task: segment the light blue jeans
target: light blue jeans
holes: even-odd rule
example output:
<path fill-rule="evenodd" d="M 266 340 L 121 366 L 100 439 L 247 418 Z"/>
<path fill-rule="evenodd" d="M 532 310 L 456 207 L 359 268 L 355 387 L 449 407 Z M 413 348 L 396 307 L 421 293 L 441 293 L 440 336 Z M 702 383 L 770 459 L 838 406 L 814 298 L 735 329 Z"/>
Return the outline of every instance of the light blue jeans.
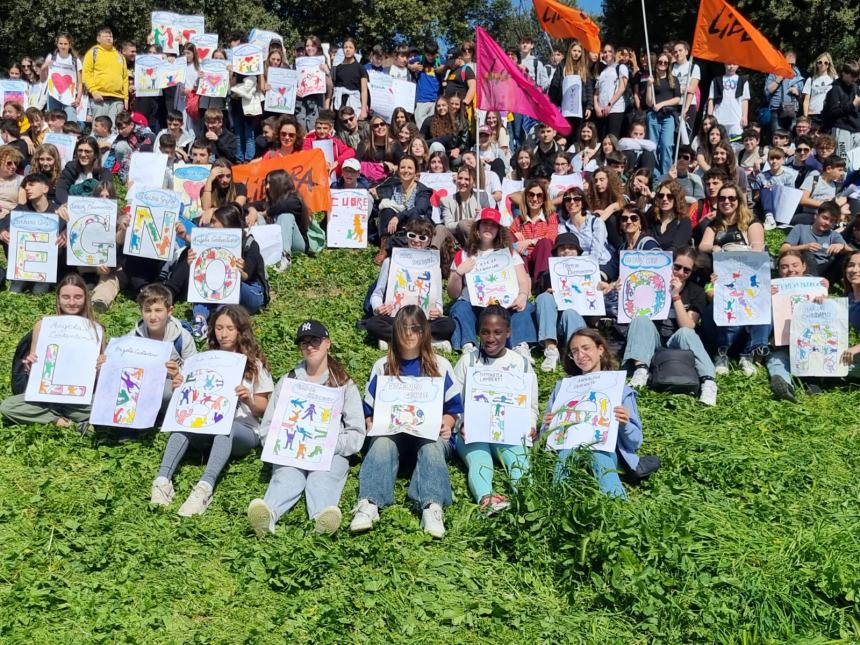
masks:
<path fill-rule="evenodd" d="M 450 316 L 454 322 L 455 326 L 452 342 L 454 349 L 459 351 L 467 342 L 478 346 L 477 329 L 477 322 L 481 311 L 481 307 L 473 307 L 468 300 L 457 299 L 452 305 L 450 311 Z M 534 306 L 531 302 L 527 302 L 526 307 L 522 312 L 511 310 L 511 343 L 514 347 L 524 342 L 531 344 L 537 343 L 537 332 L 533 318 Z"/>
<path fill-rule="evenodd" d="M 632 361 L 649 366 L 655 352 L 661 345 L 661 338 L 653 322 L 646 316 L 636 316 L 630 323 L 627 334 L 627 339 L 622 364 Z M 690 350 L 694 355 L 696 370 L 700 378 L 708 377 L 714 380 L 715 376 L 715 367 L 697 334 L 692 329 L 681 327 L 666 342 L 666 348 Z"/>
<path fill-rule="evenodd" d="M 790 370 L 790 349 L 786 346 L 780 346 L 772 349 L 767 357 L 766 363 L 766 367 L 768 371 L 769 377 L 779 377 L 789 383 L 793 382 Z M 854 356 L 854 363 L 850 366 L 848 375 L 845 378 L 852 380 L 860 379 L 860 353 Z"/>
<path fill-rule="evenodd" d="M 553 295 L 545 292 L 537 296 L 535 304 L 538 332 L 538 341 L 543 344 L 547 340 L 554 340 L 560 345 L 565 346 L 572 335 L 578 330 L 587 327 L 582 315 L 571 309 L 559 312 Z"/>
<path fill-rule="evenodd" d="M 674 115 L 662 116 L 653 111 L 648 111 L 647 115 L 648 133 L 648 138 L 657 144 L 656 152 L 658 176 L 661 177 L 667 174 L 672 164 L 673 158 L 673 150 L 675 142 L 675 119 Z"/>
<path fill-rule="evenodd" d="M 283 213 L 277 216 L 277 224 L 281 227 L 283 248 L 285 253 L 291 256 L 297 254 L 306 252 L 306 245 L 293 213 Z"/>
<path fill-rule="evenodd" d="M 617 452 L 591 451 L 591 467 L 601 492 L 612 497 L 627 499 L 627 495 L 620 478 Z M 568 466 L 568 460 L 574 450 L 566 449 L 558 451 L 558 461 L 555 474 L 556 481 L 561 481 L 569 475 Z"/>
<path fill-rule="evenodd" d="M 329 471 L 309 471 L 285 465 L 274 465 L 270 482 L 263 500 L 273 512 L 276 521 L 296 504 L 304 491 L 308 517 L 312 519 L 327 507 L 338 506 L 343 488 L 347 479 L 349 463 L 345 457 L 334 454 Z"/>
<path fill-rule="evenodd" d="M 493 492 L 493 481 L 494 459 L 502 463 L 509 475 L 513 486 L 527 473 L 529 465 L 527 453 L 524 445 L 491 444 L 484 442 L 466 443 L 458 433 L 456 448 L 459 455 L 468 468 L 467 478 L 470 491 L 477 502 Z"/>

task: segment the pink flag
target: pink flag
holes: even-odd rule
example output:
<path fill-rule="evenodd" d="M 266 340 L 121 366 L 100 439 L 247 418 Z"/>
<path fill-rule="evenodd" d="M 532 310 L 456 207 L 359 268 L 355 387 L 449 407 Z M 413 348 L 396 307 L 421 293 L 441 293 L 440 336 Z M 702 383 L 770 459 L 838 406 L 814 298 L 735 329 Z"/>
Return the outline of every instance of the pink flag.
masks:
<path fill-rule="evenodd" d="M 478 27 L 476 48 L 477 60 L 477 105 L 479 109 L 491 111 L 508 111 L 530 116 L 566 135 L 571 132 L 571 127 L 558 108 L 550 102 L 549 98 L 538 89 L 528 75 L 522 71 L 518 67 L 483 28 Z"/>

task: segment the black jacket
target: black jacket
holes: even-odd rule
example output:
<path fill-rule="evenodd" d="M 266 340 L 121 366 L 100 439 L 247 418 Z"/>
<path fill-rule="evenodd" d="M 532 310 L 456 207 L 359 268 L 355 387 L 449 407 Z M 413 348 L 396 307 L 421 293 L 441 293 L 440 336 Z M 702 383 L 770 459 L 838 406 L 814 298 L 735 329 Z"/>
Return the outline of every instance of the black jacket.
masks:
<path fill-rule="evenodd" d="M 432 208 L 430 201 L 433 191 L 428 187 L 418 182 L 415 189 L 414 207 L 397 214 L 398 221 L 403 224 L 412 219 L 422 219 L 431 220 Z M 398 182 L 377 187 L 377 192 L 380 201 L 383 199 L 391 199 Z"/>
<path fill-rule="evenodd" d="M 834 81 L 826 96 L 822 113 L 826 127 L 843 129 L 855 133 L 860 132 L 860 109 L 853 104 L 854 97 L 860 96 L 860 86 L 856 84 L 847 84 L 841 78 Z"/>
<path fill-rule="evenodd" d="M 56 188 L 56 202 L 61 205 L 67 203 L 69 194 L 69 190 L 75 183 L 79 175 L 78 162 L 74 160 L 66 163 L 59 177 Z M 93 172 L 93 178 L 99 182 L 110 174 L 99 168 L 98 170 Z"/>

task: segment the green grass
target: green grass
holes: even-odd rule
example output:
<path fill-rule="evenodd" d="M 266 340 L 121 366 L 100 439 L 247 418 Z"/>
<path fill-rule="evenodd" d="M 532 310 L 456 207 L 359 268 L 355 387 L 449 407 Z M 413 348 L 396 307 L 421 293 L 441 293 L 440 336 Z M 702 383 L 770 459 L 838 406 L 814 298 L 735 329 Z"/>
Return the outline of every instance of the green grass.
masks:
<path fill-rule="evenodd" d="M 858 392 L 843 385 L 793 405 L 772 401 L 764 374 L 748 380 L 734 373 L 720 382 L 719 407 L 707 410 L 691 397 L 643 393 L 640 400 L 645 430 L 644 451 L 660 455 L 664 465 L 649 483 L 631 490 L 629 504 L 603 499 L 583 467 L 563 486 L 552 485 L 552 458 L 540 452 L 511 512 L 488 519 L 481 516 L 469 496 L 460 464 L 450 464 L 456 503 L 446 512 L 447 536 L 436 542 L 419 532 L 417 517 L 402 504 L 384 511 L 376 530 L 354 538 L 345 529 L 331 539 L 313 536 L 302 504 L 282 519 L 276 537 L 258 542 L 248 529 L 244 514 L 249 500 L 264 493 L 270 469 L 253 455 L 229 465 L 206 515 L 188 520 L 148 505 L 149 486 L 159 464 L 166 436 L 154 433 L 141 442 L 117 443 L 105 435 L 85 438 L 48 426 L 0 428 L 0 643 L 262 643 L 266 642 L 373 643 L 820 643 L 860 641 L 860 500 L 857 482 L 860 448 Z M 298 258 L 289 274 L 273 278 L 276 298 L 255 324 L 277 378 L 300 358 L 291 338 L 299 321 L 316 316 L 330 326 L 336 350 L 361 387 L 378 352 L 354 328 L 365 286 L 375 277 L 369 252 L 336 251 L 314 259 Z M 8 360 L 19 337 L 52 308 L 53 297 L 16 296 L 0 293 L 0 354 Z M 136 318 L 136 306 L 123 298 L 103 319 L 110 334 L 126 333 Z M 178 505 L 202 472 L 200 456 L 191 452 L 176 477 Z M 357 497 L 358 461 L 352 468 L 341 506 L 346 516 Z M 554 379 L 539 376 L 543 401 Z M 3 370 L 0 395 L 8 394 L 8 367 Z M 405 501 L 405 482 L 398 481 L 397 499 Z"/>

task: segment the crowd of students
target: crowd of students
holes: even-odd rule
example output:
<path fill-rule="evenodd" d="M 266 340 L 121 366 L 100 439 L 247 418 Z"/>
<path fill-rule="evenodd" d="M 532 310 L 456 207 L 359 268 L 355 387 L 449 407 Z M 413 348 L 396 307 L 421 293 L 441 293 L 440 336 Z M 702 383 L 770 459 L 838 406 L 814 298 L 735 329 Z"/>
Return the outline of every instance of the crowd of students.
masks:
<path fill-rule="evenodd" d="M 227 99 L 196 96 L 200 63 L 193 43 L 180 45 L 188 67 L 184 85 L 163 90 L 158 97 L 135 97 L 133 78 L 137 45 L 127 41 L 115 48 L 110 28 L 100 28 L 95 45 L 79 58 L 71 38 L 61 33 L 50 55 L 14 64 L 7 75 L 29 82 L 28 105 L 6 102 L 0 124 L 0 243 L 8 244 L 10 211 L 55 212 L 65 221 L 70 194 L 114 198 L 135 153 L 157 150 L 167 154 L 169 171 L 177 161 L 211 165 L 196 226 L 243 229 L 240 306 L 193 306 L 190 322 L 173 317 L 174 302 L 185 296 L 194 250 L 178 250 L 169 263 L 121 255 L 118 267 L 80 273 L 60 260 L 56 313 L 86 317 L 105 336 L 96 320 L 123 290 L 140 303 L 142 321 L 128 333 L 173 343 L 164 403 L 181 380 L 181 363 L 197 350 L 196 342 L 248 357 L 243 383 L 236 390 L 240 404 L 229 436 L 172 433 L 151 490 L 152 503 L 167 505 L 175 498 L 172 477 L 189 445 L 209 453 L 205 472 L 178 511 L 183 516 L 205 512 L 225 463 L 260 447 L 273 417 L 278 391 L 249 316 L 261 310 L 270 298 L 266 263 L 248 227 L 263 222 L 280 225 L 284 255 L 268 269 L 288 271 L 294 255 L 320 253 L 318 222 L 287 170 L 273 170 L 266 178 L 262 200 L 251 201 L 245 185 L 233 179 L 234 164 L 286 158 L 322 140 L 332 140 L 332 188 L 367 188 L 373 204 L 369 227 L 380 275 L 368 291 L 362 326 L 386 353 L 371 370 L 363 397 L 335 356 L 323 322 L 305 321 L 294 336 L 303 360 L 284 377 L 346 388 L 341 430 L 332 467 L 323 473 L 276 465 L 266 496 L 251 502 L 247 517 L 258 535 L 268 533 L 305 492 L 309 515 L 320 532 L 333 533 L 341 523 L 339 503 L 351 455 L 364 451 L 352 531 L 369 530 L 392 499 L 400 460 L 415 464 L 408 494 L 422 512 L 422 527 L 435 537 L 444 534 L 443 508 L 452 502 L 446 461 L 456 452 L 467 466 L 470 492 L 488 513 L 505 509 L 509 501 L 493 487 L 492 459 L 501 461 L 514 484 L 528 471 L 528 453 L 522 445 L 464 443 L 463 400 L 466 367 L 482 364 L 524 373 L 533 371 L 535 349 L 543 350 L 542 371 L 579 375 L 622 366 L 632 377 L 614 414 L 621 427 L 615 453 L 594 452 L 591 466 L 603 492 L 625 498 L 619 473 L 641 481 L 660 466 L 656 458 L 636 455 L 644 439 L 634 389 L 648 384 L 651 361 L 660 346 L 691 351 L 703 404 L 717 405 L 717 378 L 727 373 L 734 355 L 743 374 L 752 376 L 765 363 L 775 396 L 794 401 L 796 394 L 784 348 L 770 348 L 771 326 L 717 328 L 713 323 L 712 257 L 723 250 L 765 250 L 765 231 L 777 227 L 772 189 L 782 184 L 803 193 L 776 263 L 779 276 L 817 275 L 848 295 L 851 327 L 860 330 L 860 63 L 847 60 L 838 70 L 828 53 L 816 58 L 814 74 L 804 80 L 799 67 L 791 80 L 769 75 L 758 123 L 750 117 L 750 82 L 731 64 L 705 89 L 685 42 L 671 43 L 652 53 L 604 45 L 601 52 L 588 52 L 575 40 L 555 49 L 546 64 L 534 57 L 532 39 L 524 38 L 507 53 L 564 112 L 573 130 L 568 137 L 528 116 L 476 110 L 475 45 L 466 41 L 441 56 L 436 42 L 386 51 L 374 45 L 363 64 L 355 40 L 344 40 L 336 61 L 325 58 L 326 93 L 298 99 L 295 115 L 266 114 L 253 89 L 265 90 L 265 78 L 234 75 Z M 404 434 L 366 439 L 379 375 L 444 377 L 443 423 L 436 442 Z M 672 252 L 671 308 L 666 321 L 636 316 L 629 325 L 615 324 L 620 251 L 656 249 Z M 437 248 L 450 301 L 396 310 L 384 299 L 393 247 Z M 608 318 L 556 307 L 548 272 L 550 257 L 590 255 L 599 265 Z M 13 395 L 0 405 L 0 413 L 10 422 L 86 426 L 88 409 L 25 402 L 20 385 L 35 360 L 38 322 L 13 365 Z M 509 306 L 473 307 L 466 278 L 481 256 L 499 250 L 511 254 L 519 291 Z M 374 112 L 368 89 L 368 71 L 416 83 L 415 108 L 394 110 L 390 123 Z M 289 66 L 297 57 L 325 55 L 320 39 L 311 35 L 291 49 L 274 39 L 266 51 L 266 67 Z M 59 62 L 75 71 L 78 91 L 68 106 L 44 95 L 47 71 Z M 451 173 L 457 192 L 442 199 L 434 220 L 433 191 L 420 181 L 425 173 Z M 71 159 L 63 166 L 57 146 L 42 142 L 48 131 L 78 136 Z M 226 59 L 248 36 L 234 31 L 212 57 Z M 563 95 L 570 75 L 580 78 L 580 103 L 572 107 Z M 535 440 L 547 426 L 535 393 L 531 435 Z M 118 218 L 117 243 L 121 248 L 130 219 L 127 211 Z M 577 177 L 574 187 L 554 188 L 552 176 Z M 523 182 L 520 189 L 503 195 L 504 179 Z M 455 367 L 436 351 L 462 353 Z M 859 345 L 840 358 L 853 366 Z M 9 290 L 20 294 L 29 283 L 12 281 Z M 187 230 L 178 223 L 176 239 L 187 241 Z M 32 291 L 45 293 L 51 286 L 36 282 Z"/>

